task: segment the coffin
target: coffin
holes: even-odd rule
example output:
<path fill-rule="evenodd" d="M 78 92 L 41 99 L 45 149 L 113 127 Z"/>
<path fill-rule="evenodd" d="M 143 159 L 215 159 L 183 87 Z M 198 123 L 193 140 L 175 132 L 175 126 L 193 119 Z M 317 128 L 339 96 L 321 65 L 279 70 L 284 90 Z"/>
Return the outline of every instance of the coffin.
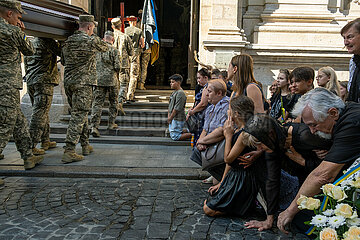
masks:
<path fill-rule="evenodd" d="M 77 7 L 64 3 L 53 0 L 21 0 L 22 8 L 28 13 L 23 15 L 22 19 L 25 25 L 26 29 L 25 31 L 27 35 L 35 36 L 40 37 L 46 37 L 55 39 L 59 40 L 63 40 L 73 33 L 77 28 L 77 22 L 79 14 L 88 14 L 81 8 Z"/>

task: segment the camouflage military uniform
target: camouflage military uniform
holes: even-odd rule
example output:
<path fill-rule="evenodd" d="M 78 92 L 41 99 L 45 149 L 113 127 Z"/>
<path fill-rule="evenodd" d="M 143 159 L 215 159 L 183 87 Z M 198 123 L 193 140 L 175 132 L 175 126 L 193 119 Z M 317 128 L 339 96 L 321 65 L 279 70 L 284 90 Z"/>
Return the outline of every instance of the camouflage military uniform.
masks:
<path fill-rule="evenodd" d="M 144 49 L 141 51 L 140 60 L 140 73 L 138 85 L 138 88 L 144 87 L 147 76 L 147 69 L 150 59 L 151 54 L 151 50 L 150 48 L 148 49 Z"/>
<path fill-rule="evenodd" d="M 119 79 L 120 77 L 120 83 L 119 102 L 122 103 L 127 99 L 127 95 L 128 91 L 130 76 L 130 56 L 134 56 L 134 51 L 132 45 L 132 43 L 130 37 L 118 30 L 114 30 L 114 42 L 113 46 L 120 51 L 120 66 L 121 64 L 120 74 Z"/>
<path fill-rule="evenodd" d="M 118 113 L 118 109 L 117 107 L 118 101 L 119 87 L 120 83 L 119 83 L 120 59 L 119 51 L 114 47 L 109 44 L 109 51 L 97 54 L 96 59 L 97 82 L 97 86 L 94 92 L 94 100 L 92 106 L 92 110 L 91 123 L 93 128 L 98 128 L 100 123 L 101 117 L 102 108 L 105 101 L 106 95 L 108 92 L 109 106 L 109 125 L 115 122 L 116 117 Z"/>
<path fill-rule="evenodd" d="M 34 54 L 34 50 L 31 44 L 19 27 L 8 24 L 4 19 L 0 17 L 0 82 L 1 86 L 0 91 L 0 152 L 2 152 L 12 135 L 13 135 L 17 148 L 21 155 L 21 158 L 25 160 L 32 156 L 32 145 L 27 123 L 27 122 L 20 108 L 20 96 L 19 89 L 22 89 L 21 52 L 25 55 L 30 55 Z"/>
<path fill-rule="evenodd" d="M 96 53 L 100 51 L 104 52 L 108 50 L 108 45 L 96 36 L 89 36 L 84 32 L 78 30 L 66 40 L 62 50 L 62 62 L 65 67 L 64 74 L 64 84 L 65 90 L 71 110 L 71 116 L 68 128 L 65 142 L 66 142 L 65 150 L 74 150 L 79 140 L 82 146 L 87 146 L 89 143 L 88 113 L 91 107 L 92 97 L 92 88 L 97 85 L 96 72 Z"/>
<path fill-rule="evenodd" d="M 134 26 L 130 26 L 125 29 L 125 34 L 129 35 L 131 37 L 134 50 L 134 54 L 131 60 L 130 78 L 129 89 L 127 96 L 128 99 L 133 99 L 137 84 L 139 76 L 140 64 L 140 53 L 141 49 L 139 43 L 141 37 L 142 37 L 142 30 Z"/>
<path fill-rule="evenodd" d="M 49 113 L 53 96 L 54 85 L 55 86 L 59 84 L 59 75 L 57 67 L 57 56 L 60 56 L 61 52 L 60 45 L 55 40 L 47 38 L 35 38 L 32 42 L 35 49 L 35 55 L 24 58 L 26 73 L 25 80 L 26 78 L 28 92 L 33 106 L 33 111 L 30 126 L 30 134 L 32 138 L 33 146 L 34 148 L 40 142 L 50 142 L 49 134 L 50 124 L 49 117 Z"/>

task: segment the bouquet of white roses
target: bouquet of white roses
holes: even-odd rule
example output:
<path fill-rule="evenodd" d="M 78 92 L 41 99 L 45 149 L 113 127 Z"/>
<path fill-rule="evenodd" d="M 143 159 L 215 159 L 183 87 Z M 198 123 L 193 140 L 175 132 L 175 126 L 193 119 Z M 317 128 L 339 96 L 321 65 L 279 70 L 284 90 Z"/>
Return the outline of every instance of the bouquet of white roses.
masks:
<path fill-rule="evenodd" d="M 334 184 L 327 184 L 322 187 L 323 194 L 318 195 L 313 198 L 301 195 L 297 202 L 299 209 L 304 209 L 313 210 L 315 214 L 311 221 L 304 223 L 312 226 L 307 233 L 310 234 L 317 234 L 317 239 L 324 240 L 336 240 L 340 239 L 353 240 L 360 240 L 360 219 L 357 214 L 360 213 L 360 171 L 335 182 Z M 322 204 L 318 198 L 324 198 Z"/>

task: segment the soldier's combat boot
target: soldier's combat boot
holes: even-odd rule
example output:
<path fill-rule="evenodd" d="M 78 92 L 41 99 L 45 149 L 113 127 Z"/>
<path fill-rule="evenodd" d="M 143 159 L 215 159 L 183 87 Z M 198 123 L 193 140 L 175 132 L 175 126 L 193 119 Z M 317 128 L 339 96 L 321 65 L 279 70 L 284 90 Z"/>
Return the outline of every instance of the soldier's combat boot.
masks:
<path fill-rule="evenodd" d="M 144 88 L 144 83 L 139 83 L 138 88 L 140 90 L 146 90 L 145 86 Z"/>
<path fill-rule="evenodd" d="M 63 155 L 62 157 L 62 161 L 64 164 L 74 162 L 82 161 L 84 158 L 84 156 L 80 155 L 75 153 L 75 150 L 65 150 Z"/>
<path fill-rule="evenodd" d="M 0 160 L 4 159 L 4 155 L 2 154 L 0 154 Z"/>
<path fill-rule="evenodd" d="M 118 128 L 118 125 L 114 123 L 112 123 L 108 125 L 108 130 L 114 130 Z"/>
<path fill-rule="evenodd" d="M 86 156 L 93 152 L 93 146 L 89 145 L 86 145 L 82 146 L 82 153 L 85 157 Z"/>
<path fill-rule="evenodd" d="M 42 142 L 41 145 L 41 149 L 45 150 L 45 151 L 49 149 L 56 148 L 57 144 L 55 141 L 45 141 L 47 142 Z"/>
<path fill-rule="evenodd" d="M 32 149 L 32 153 L 35 155 L 44 155 L 45 154 L 45 150 L 43 149 L 39 149 L 35 147 L 35 148 Z"/>
<path fill-rule="evenodd" d="M 24 159 L 24 166 L 25 170 L 28 170 L 33 168 L 38 164 L 42 162 L 44 158 L 44 156 L 36 156 L 34 155 L 26 159 Z"/>
<path fill-rule="evenodd" d="M 121 116 L 125 116 L 126 114 L 123 108 L 123 103 L 119 103 L 118 106 L 118 110 Z"/>
<path fill-rule="evenodd" d="M 100 134 L 97 128 L 93 127 L 91 130 L 91 135 L 94 137 L 100 137 Z"/>

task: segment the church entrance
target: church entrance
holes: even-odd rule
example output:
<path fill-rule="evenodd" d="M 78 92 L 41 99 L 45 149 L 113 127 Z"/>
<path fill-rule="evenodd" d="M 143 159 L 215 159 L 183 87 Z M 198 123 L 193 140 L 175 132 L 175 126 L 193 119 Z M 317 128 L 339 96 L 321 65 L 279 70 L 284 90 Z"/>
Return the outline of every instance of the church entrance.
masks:
<path fill-rule="evenodd" d="M 193 37 L 198 35 L 195 27 L 195 34 L 190 34 L 192 27 L 190 23 L 191 6 L 194 1 L 198 2 L 199 0 L 154 0 L 156 7 L 156 13 L 160 43 L 160 54 L 159 58 L 153 65 L 149 64 L 148 69 L 148 74 L 146 82 L 146 86 L 153 86 L 158 89 L 165 88 L 169 88 L 169 83 L 168 79 L 171 75 L 176 73 L 181 74 L 184 78 L 184 84 L 186 87 L 186 79 L 188 79 L 189 72 L 193 75 L 194 64 L 191 60 L 193 56 L 190 52 L 189 44 Z M 99 31 L 102 35 L 105 30 L 111 29 L 111 24 L 106 21 L 109 18 L 115 17 L 120 15 L 120 2 L 124 2 L 125 10 L 125 16 L 138 16 L 138 10 L 143 8 L 144 0 L 106 0 L 102 1 L 96 0 L 92 0 L 91 12 L 95 13 L 96 19 L 101 22 Z M 192 39 L 192 42 L 196 44 L 197 42 Z"/>

